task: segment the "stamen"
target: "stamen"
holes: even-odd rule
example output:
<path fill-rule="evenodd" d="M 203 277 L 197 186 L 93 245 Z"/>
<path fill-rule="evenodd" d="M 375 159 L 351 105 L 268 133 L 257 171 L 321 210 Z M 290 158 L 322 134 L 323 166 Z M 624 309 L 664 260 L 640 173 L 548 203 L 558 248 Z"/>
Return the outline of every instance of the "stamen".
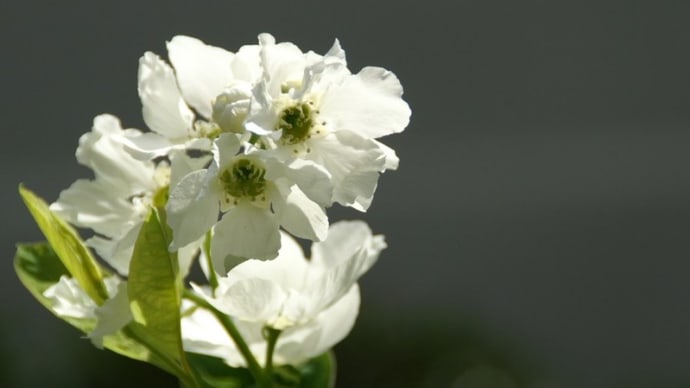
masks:
<path fill-rule="evenodd" d="M 289 107 L 281 112 L 277 129 L 283 131 L 280 141 L 286 144 L 296 144 L 305 140 L 314 124 L 312 115 L 313 115 L 312 109 L 308 103 L 301 103 L 301 104 Z"/>
<path fill-rule="evenodd" d="M 234 198 L 236 205 L 239 199 L 248 198 L 252 200 L 263 194 L 266 188 L 265 169 L 261 167 L 251 160 L 246 158 L 240 158 L 234 162 L 232 166 L 224 171 L 219 178 L 226 193 Z"/>

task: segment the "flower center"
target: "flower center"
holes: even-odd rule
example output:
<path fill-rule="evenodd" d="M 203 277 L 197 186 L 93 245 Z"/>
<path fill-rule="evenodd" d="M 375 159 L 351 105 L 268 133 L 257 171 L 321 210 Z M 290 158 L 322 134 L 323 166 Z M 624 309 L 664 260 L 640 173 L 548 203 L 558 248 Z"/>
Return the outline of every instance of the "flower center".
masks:
<path fill-rule="evenodd" d="M 251 160 L 246 158 L 240 158 L 234 162 L 232 166 L 224 171 L 220 176 L 220 180 L 226 193 L 236 199 L 249 198 L 253 201 L 263 194 L 266 188 L 266 183 L 265 176 L 266 170 Z"/>
<path fill-rule="evenodd" d="M 307 103 L 301 103 L 287 108 L 280 113 L 278 125 L 277 129 L 283 131 L 280 140 L 285 144 L 293 145 L 304 141 L 309 138 L 310 132 L 314 125 L 313 108 Z"/>

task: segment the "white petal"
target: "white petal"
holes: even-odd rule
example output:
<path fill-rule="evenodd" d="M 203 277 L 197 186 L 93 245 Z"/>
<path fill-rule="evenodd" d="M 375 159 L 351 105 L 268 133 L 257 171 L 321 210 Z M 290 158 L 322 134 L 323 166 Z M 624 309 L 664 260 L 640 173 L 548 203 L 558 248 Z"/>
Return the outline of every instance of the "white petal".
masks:
<path fill-rule="evenodd" d="M 300 49 L 295 45 L 289 42 L 283 42 L 276 44 L 274 39 L 271 35 L 263 33 L 259 36 L 260 48 L 260 57 L 262 66 L 264 71 L 263 76 L 268 88 L 268 94 L 274 97 L 280 95 L 282 86 L 288 84 L 301 81 L 306 64 L 306 58 Z"/>
<path fill-rule="evenodd" d="M 378 257 L 379 253 L 387 247 L 382 235 L 373 235 L 370 228 L 365 222 L 357 220 L 350 221 L 340 221 L 331 225 L 327 238 L 323 241 L 312 244 L 311 253 L 312 251 L 311 262 L 323 268 L 332 268 L 351 259 L 360 252 L 366 252 L 368 257 L 362 268 L 365 272 Z"/>
<path fill-rule="evenodd" d="M 359 287 L 355 284 L 350 289 L 338 302 L 321 312 L 312 323 L 295 327 L 283 333 L 278 342 L 274 357 L 282 363 L 288 363 L 295 364 L 317 356 L 327 351 L 347 336 L 354 325 L 359 311 L 360 301 Z"/>
<path fill-rule="evenodd" d="M 202 243 L 204 239 L 203 237 L 198 240 L 181 248 L 177 251 L 178 257 L 180 276 L 184 279 L 188 275 L 195 258 L 196 258 L 200 251 Z"/>
<path fill-rule="evenodd" d="M 324 239 L 328 233 L 328 219 L 324 209 L 319 205 L 310 199 L 295 185 L 290 186 L 286 182 L 276 181 L 275 185 L 280 194 L 272 198 L 275 213 L 281 225 L 290 233 L 298 237 L 319 241 Z"/>
<path fill-rule="evenodd" d="M 333 46 L 329 50 L 324 57 L 330 60 L 334 60 L 345 64 L 346 60 L 345 52 L 342 48 L 338 39 L 335 39 Z"/>
<path fill-rule="evenodd" d="M 236 79 L 248 82 L 253 84 L 261 77 L 263 69 L 262 70 L 260 59 L 260 47 L 257 45 L 245 45 L 239 49 L 233 58 L 231 66 L 232 72 Z"/>
<path fill-rule="evenodd" d="M 354 284 L 346 294 L 336 303 L 321 313 L 316 320 L 318 324 L 322 327 L 320 339 L 318 345 L 312 351 L 309 357 L 314 357 L 322 353 L 331 348 L 347 336 L 353 327 L 359 312 L 360 302 L 360 294 L 358 285 Z"/>
<path fill-rule="evenodd" d="M 285 292 L 273 281 L 257 278 L 241 280 L 226 288 L 223 282 L 223 278 L 219 278 L 220 284 L 217 290 L 214 305 L 225 313 L 239 319 L 252 322 L 259 322 L 264 323 L 272 320 L 280 315 L 283 303 L 286 297 Z"/>
<path fill-rule="evenodd" d="M 95 248 L 106 262 L 120 274 L 124 276 L 128 276 L 129 267 L 133 253 L 134 247 L 144 220 L 141 220 L 123 236 L 111 240 L 110 252 L 106 256 L 101 248 L 102 247 L 92 245 L 93 239 L 88 240 L 87 243 Z"/>
<path fill-rule="evenodd" d="M 227 275 L 226 280 L 227 284 L 248 279 L 257 278 L 269 280 L 277 284 L 283 289 L 301 289 L 304 285 L 305 275 L 309 267 L 309 262 L 305 257 L 302 249 L 295 239 L 288 234 L 281 231 L 281 245 L 278 256 L 274 259 L 265 261 L 252 259 L 246 261 L 233 268 Z"/>
<path fill-rule="evenodd" d="M 319 339 L 321 336 L 322 327 L 313 321 L 302 325 L 290 327 L 282 332 L 274 352 L 274 363 L 277 365 L 287 364 L 298 365 L 308 360 L 313 350 L 318 347 Z"/>
<path fill-rule="evenodd" d="M 375 138 L 403 131 L 409 122 L 411 112 L 409 106 L 402 98 L 402 87 L 396 76 L 391 72 L 381 68 L 373 67 L 366 67 L 357 74 L 349 77 L 341 84 L 330 88 L 324 96 L 320 108 L 322 117 L 337 128 L 352 130 L 366 137 Z"/>
<path fill-rule="evenodd" d="M 144 120 L 150 129 L 170 139 L 183 139 L 189 136 L 194 118 L 193 112 L 188 108 L 181 95 L 172 68 L 151 52 L 147 52 L 140 59 L 138 77 L 139 81 L 138 90 L 143 106 L 142 110 Z"/>
<path fill-rule="evenodd" d="M 92 131 L 82 135 L 79 141 L 79 146 L 76 153 L 77 158 L 80 163 L 92 169 L 97 180 L 116 192 L 126 192 L 132 195 L 145 191 L 155 189 L 155 184 L 153 179 L 154 167 L 152 162 L 138 160 L 130 155 L 125 149 L 124 144 L 125 133 L 122 129 L 118 119 L 110 115 L 100 115 L 95 118 Z M 132 136 L 133 131 L 131 130 L 127 133 L 127 137 Z"/>
<path fill-rule="evenodd" d="M 90 228 L 100 234 L 110 237 L 119 237 L 132 227 L 139 221 L 138 212 L 126 198 L 131 194 L 126 190 L 120 192 L 98 182 L 85 180 L 76 180 L 68 189 L 62 191 L 57 201 L 50 206 L 51 210 L 55 212 L 64 219 L 77 226 Z"/>
<path fill-rule="evenodd" d="M 201 151 L 205 151 L 210 152 L 212 149 L 213 142 L 208 138 L 194 138 L 185 143 L 184 150 Z"/>
<path fill-rule="evenodd" d="M 307 295 L 311 303 L 308 307 L 312 312 L 317 312 L 329 306 L 341 298 L 344 294 L 374 263 L 385 246 L 382 236 L 372 236 L 365 223 L 356 221 L 354 222 L 341 222 L 334 225 L 329 232 L 328 238 L 323 243 L 316 243 L 312 245 L 312 256 L 311 263 L 316 267 L 308 273 L 305 283 L 312 286 L 302 291 Z"/>
<path fill-rule="evenodd" d="M 270 94 L 269 89 L 270 86 L 268 81 L 264 79 L 257 83 L 252 90 L 252 97 L 249 108 L 249 113 L 246 119 L 245 128 L 249 131 L 261 136 L 272 134 L 276 128 L 279 119 L 277 110 L 272 107 L 273 99 Z"/>
<path fill-rule="evenodd" d="M 128 152 L 137 159 L 142 160 L 152 159 L 162 155 L 166 155 L 174 145 L 169 139 L 157 133 L 151 132 L 147 132 L 137 136 L 128 137 L 123 141 L 123 145 Z"/>
<path fill-rule="evenodd" d="M 211 143 L 206 139 L 196 139 L 199 140 L 191 143 L 188 149 L 177 149 L 172 151 L 169 155 L 171 161 L 170 172 L 170 187 L 174 187 L 188 174 L 195 171 L 200 170 L 209 165 L 212 159 L 212 154 L 210 151 Z M 191 152 L 198 155 L 191 156 Z"/>
<path fill-rule="evenodd" d="M 291 181 L 295 183 L 310 199 L 322 206 L 330 206 L 333 201 L 333 193 L 334 189 L 331 174 L 323 167 L 310 160 L 298 158 L 291 161 L 287 167 L 282 169 L 282 173 Z M 271 179 L 275 179 L 279 177 L 272 177 Z"/>
<path fill-rule="evenodd" d="M 244 126 L 247 130 L 260 136 L 264 136 L 273 134 L 278 123 L 278 114 L 271 107 L 271 99 L 268 95 L 266 83 L 262 82 L 254 87 L 253 93 L 254 97 L 249 106 L 249 114 L 244 124 Z"/>
<path fill-rule="evenodd" d="M 266 342 L 263 336 L 263 324 L 252 322 L 247 322 L 239 320 L 235 320 L 234 322 L 238 330 L 248 345 L 252 354 L 260 365 L 264 366 L 266 350 Z M 224 357 L 224 361 L 229 365 L 234 366 L 233 362 L 237 363 L 235 355 L 229 355 Z M 240 362 L 242 366 L 246 366 L 243 358 Z"/>
<path fill-rule="evenodd" d="M 396 153 L 393 149 L 382 143 L 376 140 L 371 140 L 376 144 L 377 144 L 380 150 L 384 153 L 385 157 L 385 161 L 384 170 L 396 170 L 399 166 L 399 159 Z"/>
<path fill-rule="evenodd" d="M 218 219 L 219 206 L 217 197 L 206 189 L 207 170 L 198 170 L 186 176 L 171 190 L 166 208 L 169 226 L 173 229 L 173 240 L 170 249 L 175 250 L 196 240 L 209 231 Z"/>
<path fill-rule="evenodd" d="M 216 124 L 225 132 L 241 133 L 245 132 L 244 122 L 248 114 L 252 95 L 252 86 L 249 82 L 235 81 L 233 84 L 228 86 L 221 94 L 217 96 L 213 102 L 212 111 L 212 121 Z"/>
<path fill-rule="evenodd" d="M 98 321 L 96 328 L 88 335 L 94 345 L 99 348 L 102 348 L 103 338 L 107 335 L 115 333 L 129 323 L 132 319 L 127 290 L 127 283 L 123 280 L 118 286 L 116 294 L 110 298 L 101 306 L 96 309 L 96 314 Z"/>
<path fill-rule="evenodd" d="M 322 95 L 332 88 L 337 88 L 352 76 L 352 74 L 343 61 L 335 60 L 329 57 L 325 57 L 320 61 L 312 64 L 306 69 L 303 82 L 302 89 L 294 95 L 298 98 L 304 98 L 310 94 Z M 321 113 L 320 117 L 324 118 L 329 116 L 324 116 L 323 105 L 321 102 L 320 107 Z"/>
<path fill-rule="evenodd" d="M 117 244 L 117 240 L 116 240 L 98 235 L 95 235 L 85 241 L 87 246 L 91 248 L 96 251 L 99 256 L 104 258 L 109 257 L 113 257 Z"/>
<path fill-rule="evenodd" d="M 179 86 L 186 101 L 198 112 L 206 118 L 211 118 L 211 103 L 233 79 L 231 65 L 233 54 L 221 48 L 208 45 L 197 39 L 185 36 L 175 36 L 167 45 L 169 58 L 175 70 Z"/>
<path fill-rule="evenodd" d="M 95 310 L 97 306 L 81 287 L 75 279 L 62 275 L 59 281 L 48 288 L 42 294 L 51 301 L 51 308 L 57 316 L 84 319 L 92 319 L 96 317 Z"/>
<path fill-rule="evenodd" d="M 280 246 L 279 226 L 274 216 L 267 210 L 258 208 L 249 204 L 242 203 L 225 214 L 215 227 L 211 245 L 211 255 L 217 271 L 225 266 L 224 262 L 227 255 L 232 255 L 246 258 L 265 259 L 271 259 L 277 256 Z"/>
<path fill-rule="evenodd" d="M 345 206 L 350 206 L 361 211 L 365 211 L 371 203 L 377 184 L 380 171 L 384 169 L 386 159 L 379 146 L 371 140 L 365 138 L 351 131 L 341 130 L 311 142 L 312 150 L 308 157 L 323 165 L 332 177 L 334 188 L 333 200 Z"/>
<path fill-rule="evenodd" d="M 240 142 L 237 135 L 232 133 L 225 133 L 218 137 L 214 142 L 214 150 L 219 170 L 221 171 L 232 164 L 240 147 Z"/>
<path fill-rule="evenodd" d="M 88 242 L 96 248 L 101 256 L 107 261 L 121 274 L 127 274 L 132 249 L 139 227 L 148 213 L 152 196 L 165 182 L 160 181 L 153 163 L 147 160 L 137 160 L 125 148 L 126 140 L 142 136 L 139 131 L 132 129 L 122 130 L 118 119 L 109 115 L 100 115 L 95 118 L 92 130 L 81 137 L 77 153 L 78 160 L 83 164 L 93 169 L 95 177 L 92 181 L 79 180 L 68 189 L 62 192 L 57 202 L 51 205 L 51 209 L 76 225 L 93 229 L 98 235 Z"/>
<path fill-rule="evenodd" d="M 244 366 L 242 357 L 232 341 L 228 334 L 212 313 L 205 309 L 201 308 L 194 308 L 191 303 L 185 300 L 183 303 L 183 315 L 181 321 L 181 332 L 184 350 L 190 352 L 208 355 L 223 359 L 225 358 L 229 365 L 238 367 Z M 193 308 L 190 314 L 185 311 Z"/>

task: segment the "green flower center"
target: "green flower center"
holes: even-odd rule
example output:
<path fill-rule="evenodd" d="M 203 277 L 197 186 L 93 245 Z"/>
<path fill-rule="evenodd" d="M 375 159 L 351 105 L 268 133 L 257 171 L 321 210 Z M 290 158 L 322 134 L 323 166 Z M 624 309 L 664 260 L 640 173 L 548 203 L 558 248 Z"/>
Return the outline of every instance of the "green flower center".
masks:
<path fill-rule="evenodd" d="M 287 108 L 282 111 L 280 115 L 277 129 L 283 131 L 280 140 L 285 143 L 290 145 L 302 142 L 308 138 L 311 130 L 314 125 L 313 110 L 311 106 L 307 103 L 302 103 Z"/>
<path fill-rule="evenodd" d="M 234 162 L 232 166 L 224 171 L 220 176 L 220 180 L 226 193 L 237 199 L 246 198 L 251 198 L 253 201 L 257 197 L 263 194 L 266 188 L 265 169 L 259 166 L 250 159 L 241 158 Z"/>

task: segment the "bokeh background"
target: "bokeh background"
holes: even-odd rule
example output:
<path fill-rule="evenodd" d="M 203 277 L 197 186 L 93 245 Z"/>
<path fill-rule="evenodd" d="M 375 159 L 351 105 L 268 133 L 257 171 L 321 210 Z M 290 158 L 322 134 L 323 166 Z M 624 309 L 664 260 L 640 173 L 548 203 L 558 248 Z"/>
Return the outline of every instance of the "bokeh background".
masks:
<path fill-rule="evenodd" d="M 93 116 L 106 112 L 119 116 L 125 126 L 144 128 L 136 88 L 137 60 L 147 49 L 165 55 L 164 42 L 177 34 L 188 34 L 231 50 L 252 42 L 263 31 L 322 53 L 339 37 L 353 71 L 367 65 L 384 66 L 399 75 L 414 116 L 406 132 L 383 140 L 401 156 L 401 169 L 383 175 L 373 206 L 366 215 L 335 208 L 331 218 L 365 218 L 391 245 L 362 283 L 363 305 L 356 329 L 337 348 L 340 387 L 527 387 L 531 388 L 690 387 L 690 239 L 690 22 L 690 1 L 585 0 L 329 1 L 31 1 L 5 0 L 0 3 L 1 222 L 0 249 L 5 260 L 0 272 L 0 387 L 120 387 L 175 386 L 175 381 L 152 367 L 97 350 L 75 330 L 49 314 L 21 286 L 11 268 L 15 242 L 42 239 L 15 191 L 20 181 L 50 200 L 87 171 L 73 158 L 79 136 L 90 129 Z"/>

